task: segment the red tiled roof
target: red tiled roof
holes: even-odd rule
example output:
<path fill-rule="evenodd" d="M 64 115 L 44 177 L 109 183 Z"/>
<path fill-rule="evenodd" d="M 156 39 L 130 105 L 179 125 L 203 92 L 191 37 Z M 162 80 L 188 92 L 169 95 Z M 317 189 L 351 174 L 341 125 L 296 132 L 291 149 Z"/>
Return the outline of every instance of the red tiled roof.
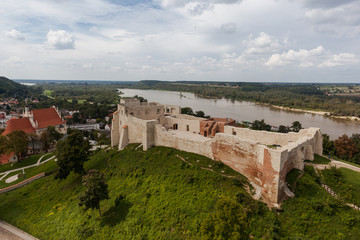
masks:
<path fill-rule="evenodd" d="M 35 132 L 35 130 L 32 126 L 28 118 L 23 118 L 17 119 L 13 118 L 13 119 L 8 120 L 6 129 L 2 134 L 2 135 L 6 135 L 14 131 L 18 130 L 22 130 L 26 133 L 30 133 Z"/>
<path fill-rule="evenodd" d="M 11 154 L 6 154 L 0 155 L 0 165 L 8 163 L 11 158 L 14 154 L 15 153 L 9 153 Z"/>
<path fill-rule="evenodd" d="M 32 112 L 34 120 L 34 121 L 38 123 L 38 129 L 45 128 L 46 128 L 49 126 L 54 126 L 66 123 L 59 117 L 59 116 L 55 108 L 49 108 L 45 109 L 33 110 Z"/>

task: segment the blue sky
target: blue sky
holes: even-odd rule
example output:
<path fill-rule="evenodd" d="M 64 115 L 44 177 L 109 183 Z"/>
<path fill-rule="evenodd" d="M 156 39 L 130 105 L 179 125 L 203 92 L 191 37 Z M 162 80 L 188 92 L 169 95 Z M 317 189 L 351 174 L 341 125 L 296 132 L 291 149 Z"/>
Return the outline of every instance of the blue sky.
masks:
<path fill-rule="evenodd" d="M 0 75 L 15 79 L 113 80 L 137 80 L 148 79 L 171 80 L 303 82 L 351 82 L 360 83 L 360 0 L 354 0 L 199 0 L 76 0 L 5 0 L 0 2 Z"/>

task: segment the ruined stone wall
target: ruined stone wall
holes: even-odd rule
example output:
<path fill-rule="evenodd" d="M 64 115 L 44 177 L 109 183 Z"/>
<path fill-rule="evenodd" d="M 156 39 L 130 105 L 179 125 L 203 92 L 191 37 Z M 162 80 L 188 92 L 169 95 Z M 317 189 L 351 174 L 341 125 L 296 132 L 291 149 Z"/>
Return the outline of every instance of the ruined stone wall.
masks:
<path fill-rule="evenodd" d="M 199 134 L 200 132 L 200 120 L 196 119 L 187 119 L 181 118 L 181 115 L 178 115 L 174 117 L 173 116 L 169 116 L 165 117 L 166 121 L 164 122 L 164 126 L 168 129 L 173 129 L 175 123 L 178 127 L 178 130 L 183 131 L 187 131 L 192 133 Z"/>
<path fill-rule="evenodd" d="M 241 128 L 229 126 L 225 126 L 224 129 L 224 133 L 228 135 L 235 135 L 242 139 L 246 139 L 250 141 L 257 142 L 261 143 L 265 145 L 271 145 L 276 144 L 282 146 L 284 146 L 290 143 L 290 142 L 294 142 L 298 140 L 301 136 L 297 133 L 292 132 L 286 133 L 282 133 L 263 131 L 258 131 L 252 130 L 248 128 Z"/>
<path fill-rule="evenodd" d="M 201 137 L 200 135 L 196 135 L 196 139 L 195 137 L 192 138 L 190 133 L 186 136 L 177 134 L 177 131 L 167 131 L 165 127 L 164 127 L 159 124 L 155 125 L 155 134 L 154 132 L 155 140 L 155 146 L 164 146 L 173 148 L 206 156 L 210 158 L 213 158 L 211 147 L 212 140 L 207 138 Z"/>

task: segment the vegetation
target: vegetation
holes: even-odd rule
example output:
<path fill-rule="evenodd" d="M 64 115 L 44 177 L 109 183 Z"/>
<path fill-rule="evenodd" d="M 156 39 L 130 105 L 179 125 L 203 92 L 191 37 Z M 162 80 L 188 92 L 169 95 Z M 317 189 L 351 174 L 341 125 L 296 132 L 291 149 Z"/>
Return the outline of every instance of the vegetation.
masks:
<path fill-rule="evenodd" d="M 323 150 L 324 154 L 328 154 L 332 157 L 338 160 L 345 161 L 347 161 L 354 164 L 354 162 L 358 166 L 360 163 L 360 134 L 353 134 L 350 138 L 346 135 L 341 136 L 337 139 L 333 141 L 329 139 L 329 135 L 323 134 Z"/>
<path fill-rule="evenodd" d="M 88 171 L 87 175 L 83 176 L 82 179 L 82 183 L 86 188 L 86 189 L 79 197 L 79 205 L 81 206 L 85 206 L 86 209 L 98 209 L 99 211 L 100 216 L 101 218 L 101 214 L 100 201 L 102 200 L 109 199 L 108 186 L 105 182 L 103 175 L 103 174 L 98 173 L 100 172 L 96 169 L 92 169 Z"/>
<path fill-rule="evenodd" d="M 59 170 L 57 174 L 57 178 L 64 179 L 69 175 L 71 171 L 81 174 L 85 173 L 83 166 L 84 162 L 88 160 L 89 152 L 89 144 L 88 140 L 84 140 L 82 133 L 78 131 L 76 131 L 71 134 L 64 140 L 59 142 L 56 147 L 56 152 L 57 162 L 59 166 Z"/>
<path fill-rule="evenodd" d="M 20 84 L 8 79 L 5 77 L 0 76 L 0 98 L 3 97 L 13 97 L 17 98 L 21 97 L 25 97 L 27 96 L 29 92 L 27 87 L 21 84 Z"/>
<path fill-rule="evenodd" d="M 193 109 L 189 107 L 183 107 L 185 108 L 181 108 L 181 114 L 185 114 L 198 117 L 205 118 L 210 118 L 210 116 L 208 115 L 204 115 L 206 114 L 202 111 L 201 110 L 197 111 L 194 113 Z"/>
<path fill-rule="evenodd" d="M 139 145 L 130 145 L 122 151 L 111 150 L 107 151 L 102 150 L 92 156 L 84 165 L 85 170 L 96 169 L 103 173 L 109 190 L 109 199 L 101 201 L 103 216 L 99 217 L 92 209 L 85 210 L 78 206 L 78 198 L 85 190 L 81 183 L 81 176 L 73 172 L 64 180 L 56 180 L 52 174 L 36 181 L 25 187 L 1 195 L 0 208 L 0 218 L 42 239 L 214 239 L 354 239 L 360 235 L 360 221 L 359 213 L 330 196 L 319 184 L 320 180 L 312 167 L 306 167 L 304 175 L 296 181 L 295 198 L 284 201 L 281 213 L 270 210 L 263 203 L 253 200 L 247 193 L 242 186 L 247 184 L 246 180 L 238 173 L 223 164 L 216 163 L 205 157 L 164 147 L 154 147 L 145 152 L 135 148 Z M 200 167 L 212 165 L 213 172 Z M 193 165 L 186 164 L 177 155 L 181 156 Z M 226 177 L 222 175 L 233 176 L 237 179 Z"/>
<path fill-rule="evenodd" d="M 336 192 L 340 199 L 346 202 L 355 204 L 360 207 L 360 173 L 349 169 L 343 168 L 335 169 L 337 168 L 333 167 L 326 170 L 321 171 L 321 174 L 324 180 L 325 184 L 331 187 L 330 188 Z"/>
<path fill-rule="evenodd" d="M 22 157 L 26 154 L 26 151 L 28 147 L 28 143 L 29 141 L 27 136 L 25 132 L 21 130 L 17 130 L 10 133 L 6 136 L 6 141 L 4 147 L 3 145 L 3 149 L 5 149 L 5 152 L 9 154 L 9 153 L 13 153 L 18 156 L 18 157 L 21 161 Z"/>

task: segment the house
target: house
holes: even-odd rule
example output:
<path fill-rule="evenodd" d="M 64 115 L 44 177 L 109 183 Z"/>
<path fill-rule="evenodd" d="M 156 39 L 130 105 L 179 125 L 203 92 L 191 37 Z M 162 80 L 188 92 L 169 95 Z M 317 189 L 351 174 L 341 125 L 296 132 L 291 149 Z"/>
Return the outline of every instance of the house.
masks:
<path fill-rule="evenodd" d="M 14 131 L 19 130 L 23 130 L 26 134 L 32 133 L 36 133 L 38 136 L 50 126 L 53 126 L 58 132 L 62 133 L 66 133 L 66 125 L 65 121 L 61 117 L 58 111 L 55 107 L 43 109 L 32 110 L 30 111 L 28 107 L 25 107 L 25 112 L 22 116 L 22 118 L 12 118 L 7 122 L 7 126 L 5 130 L 1 135 L 6 135 Z"/>
<path fill-rule="evenodd" d="M 11 154 L 6 154 L 0 155 L 0 165 L 1 165 L 11 162 L 17 162 L 18 160 L 17 154 L 16 156 L 14 153 L 9 153 Z"/>

